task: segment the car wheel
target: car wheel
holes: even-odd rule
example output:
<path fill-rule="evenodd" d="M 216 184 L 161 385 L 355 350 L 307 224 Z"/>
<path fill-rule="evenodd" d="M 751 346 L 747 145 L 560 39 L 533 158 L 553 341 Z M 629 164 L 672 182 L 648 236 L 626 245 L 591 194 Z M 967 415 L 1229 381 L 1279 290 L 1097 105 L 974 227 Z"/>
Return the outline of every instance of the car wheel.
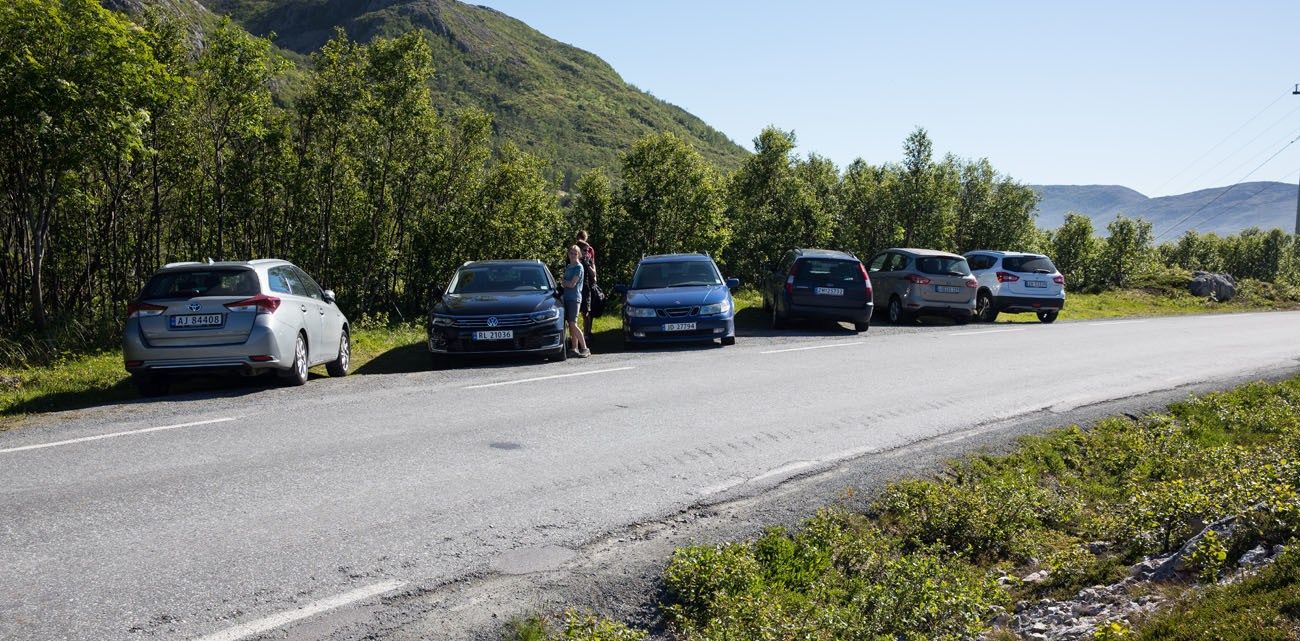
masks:
<path fill-rule="evenodd" d="M 289 370 L 282 375 L 282 382 L 287 385 L 292 386 L 300 386 L 305 384 L 308 379 L 308 360 L 307 344 L 303 334 L 298 334 L 295 343 L 294 359 Z"/>
<path fill-rule="evenodd" d="M 854 330 L 859 333 L 863 332 L 867 332 L 870 328 L 870 321 L 861 321 L 859 322 L 854 322 Z"/>
<path fill-rule="evenodd" d="M 342 332 L 340 343 L 339 351 L 337 359 L 327 364 L 326 369 L 331 377 L 341 377 L 345 376 L 349 373 L 350 363 L 350 339 L 349 334 L 346 330 Z"/>
<path fill-rule="evenodd" d="M 1055 321 L 1059 315 L 1059 311 L 1051 311 L 1049 312 L 1038 312 L 1037 315 L 1039 320 L 1043 323 L 1049 324 Z"/>
<path fill-rule="evenodd" d="M 562 339 L 561 345 L 557 351 L 547 357 L 547 360 L 553 362 L 565 362 L 568 354 L 567 346 Z"/>
<path fill-rule="evenodd" d="M 779 311 L 779 306 L 774 303 L 771 307 L 771 329 L 778 330 L 784 329 L 787 325 L 787 320 L 783 314 Z"/>
<path fill-rule="evenodd" d="M 725 336 L 721 338 L 721 344 L 724 346 L 730 346 L 735 345 L 736 340 L 734 336 Z"/>
<path fill-rule="evenodd" d="M 891 324 L 896 325 L 901 325 L 909 323 L 913 321 L 913 317 L 903 309 L 900 299 L 895 297 L 890 300 L 888 308 L 888 318 Z"/>
<path fill-rule="evenodd" d="M 993 308 L 991 296 L 987 291 L 982 291 L 977 295 L 976 306 L 976 313 L 977 319 L 981 322 L 991 323 L 996 321 L 999 312 Z"/>
<path fill-rule="evenodd" d="M 140 396 L 145 397 L 159 397 L 167 394 L 170 386 L 170 382 L 164 375 L 154 374 L 133 374 L 132 380 Z"/>

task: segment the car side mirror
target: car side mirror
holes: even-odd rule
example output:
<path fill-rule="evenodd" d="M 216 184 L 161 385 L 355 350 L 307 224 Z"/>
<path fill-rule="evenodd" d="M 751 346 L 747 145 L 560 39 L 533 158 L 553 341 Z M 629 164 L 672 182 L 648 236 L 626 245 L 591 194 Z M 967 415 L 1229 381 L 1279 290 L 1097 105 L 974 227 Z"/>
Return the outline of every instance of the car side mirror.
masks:
<path fill-rule="evenodd" d="M 725 280 L 728 290 L 734 290 L 740 286 L 740 278 L 729 278 Z"/>
<path fill-rule="evenodd" d="M 624 284 L 616 284 L 613 288 L 614 292 L 621 295 L 626 295 L 629 290 L 628 285 Z"/>
<path fill-rule="evenodd" d="M 332 304 L 336 304 L 336 295 L 334 291 L 329 289 L 323 290 L 323 297 L 325 302 Z"/>

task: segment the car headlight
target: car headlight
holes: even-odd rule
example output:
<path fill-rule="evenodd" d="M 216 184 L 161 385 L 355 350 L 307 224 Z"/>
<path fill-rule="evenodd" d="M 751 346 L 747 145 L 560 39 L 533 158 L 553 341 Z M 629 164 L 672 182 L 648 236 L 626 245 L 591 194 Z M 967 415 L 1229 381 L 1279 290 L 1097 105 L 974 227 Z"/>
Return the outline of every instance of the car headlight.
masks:
<path fill-rule="evenodd" d="M 655 309 L 651 308 L 635 307 L 629 306 L 626 308 L 628 316 L 633 317 L 654 317 L 656 313 Z"/>
<path fill-rule="evenodd" d="M 716 315 L 725 314 L 729 312 L 731 308 L 730 302 L 725 300 L 715 304 L 706 305 L 701 307 L 699 313 L 701 315 Z"/>
<path fill-rule="evenodd" d="M 455 325 L 455 321 L 453 317 L 440 315 L 434 315 L 432 325 L 437 326 L 446 327 Z"/>
<path fill-rule="evenodd" d="M 560 315 L 560 311 L 555 308 L 551 308 L 551 309 L 535 312 L 531 315 L 531 319 L 536 322 L 543 322 L 557 319 Z"/>

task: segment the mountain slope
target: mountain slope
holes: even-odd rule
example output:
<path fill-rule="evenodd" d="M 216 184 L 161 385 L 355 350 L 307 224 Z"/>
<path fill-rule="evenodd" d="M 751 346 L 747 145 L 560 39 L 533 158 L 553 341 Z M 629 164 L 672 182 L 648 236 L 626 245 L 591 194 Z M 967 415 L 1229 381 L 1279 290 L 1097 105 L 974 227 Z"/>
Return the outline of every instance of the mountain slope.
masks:
<path fill-rule="evenodd" d="M 271 35 L 277 46 L 300 53 L 313 52 L 331 37 L 337 25 L 361 42 L 423 28 L 430 33 L 434 52 L 436 100 L 442 110 L 474 105 L 492 114 L 498 136 L 550 161 L 567 182 L 591 167 L 615 168 L 619 154 L 638 138 L 654 131 L 673 131 L 691 142 L 716 166 L 731 169 L 748 153 L 697 117 L 626 83 L 609 64 L 589 52 L 561 43 L 498 11 L 448 0 L 198 0 L 215 13 L 227 14 L 256 35 Z"/>
<path fill-rule="evenodd" d="M 1071 211 L 1086 214 L 1092 218 L 1096 229 L 1103 234 L 1106 225 L 1119 214 L 1151 220 L 1157 233 L 1163 232 L 1185 216 L 1206 207 L 1179 225 L 1167 237 L 1180 235 L 1188 229 L 1225 235 L 1235 233 L 1252 226 L 1264 229 L 1280 228 L 1289 232 L 1295 227 L 1297 185 L 1275 182 L 1254 182 L 1241 184 L 1224 193 L 1227 187 L 1211 188 L 1178 195 L 1149 198 L 1127 187 L 1099 185 L 1031 185 L 1041 198 L 1038 213 L 1040 227 L 1053 228 L 1060 226 L 1066 213 Z"/>

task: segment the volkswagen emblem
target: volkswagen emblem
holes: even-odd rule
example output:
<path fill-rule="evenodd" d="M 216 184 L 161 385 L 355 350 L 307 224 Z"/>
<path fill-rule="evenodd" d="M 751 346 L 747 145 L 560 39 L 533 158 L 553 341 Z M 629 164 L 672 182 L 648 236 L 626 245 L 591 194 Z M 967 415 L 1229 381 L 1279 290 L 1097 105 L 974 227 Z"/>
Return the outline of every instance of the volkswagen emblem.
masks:
<path fill-rule="evenodd" d="M 495 316 L 487 318 L 487 325 L 490 327 L 498 327 L 498 320 Z"/>
<path fill-rule="evenodd" d="M 195 312 L 199 311 L 203 308 L 200 303 L 194 302 L 196 303 L 190 303 L 188 306 L 189 311 L 193 311 Z"/>

